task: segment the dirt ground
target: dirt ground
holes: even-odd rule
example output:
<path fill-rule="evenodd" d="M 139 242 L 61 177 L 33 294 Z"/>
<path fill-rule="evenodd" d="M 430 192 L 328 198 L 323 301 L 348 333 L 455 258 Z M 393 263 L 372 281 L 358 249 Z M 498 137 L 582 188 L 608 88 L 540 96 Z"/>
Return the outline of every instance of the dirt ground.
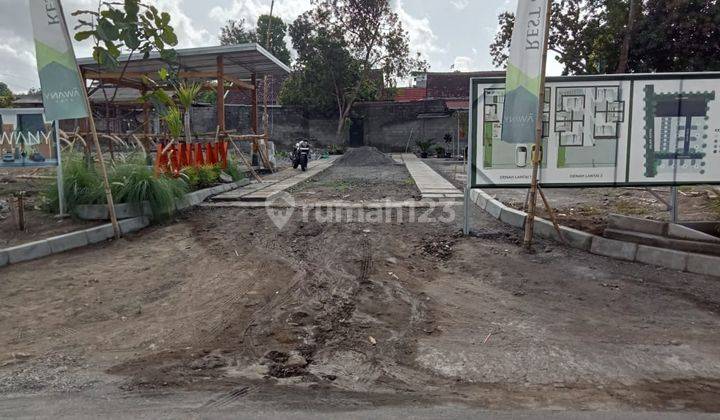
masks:
<path fill-rule="evenodd" d="M 669 221 L 671 216 L 666 204 L 652 193 L 640 188 L 599 188 L 549 189 L 543 190 L 556 213 L 561 224 L 599 235 L 603 233 L 607 225 L 607 216 L 614 213 L 656 220 Z M 717 187 L 699 186 L 697 187 L 681 187 L 679 193 L 679 221 L 720 221 L 720 191 Z M 460 188 L 464 188 L 467 179 L 462 162 L 440 159 L 429 159 L 424 161 Z M 487 192 L 506 204 L 517 209 L 524 210 L 527 196 L 527 189 L 486 189 Z M 653 188 L 653 192 L 667 202 L 671 201 L 669 188 Z M 539 213 L 543 218 L 549 216 L 540 199 Z"/>
<path fill-rule="evenodd" d="M 329 410 L 388 406 L 460 404 L 491 409 L 618 410 L 720 412 L 720 283 L 713 279 L 593 256 L 552 243 L 539 242 L 536 254 L 527 254 L 518 246 L 520 233 L 474 210 L 472 238 L 460 235 L 460 206 L 422 215 L 412 223 L 408 212 L 393 223 L 320 223 L 297 212 L 283 230 L 277 230 L 264 209 L 202 208 L 181 214 L 174 221 L 116 241 L 0 270 L 0 399 L 20 394 L 62 395 L 89 392 L 133 396 L 204 390 L 219 393 L 203 407 L 223 407 L 242 401 L 263 402 L 281 407 L 320 407 Z M 386 192 L 375 188 L 373 199 L 380 199 Z"/>
<path fill-rule="evenodd" d="M 389 157 L 381 153 L 376 149 L 371 147 L 351 149 L 330 168 L 319 175 L 289 190 L 296 200 L 305 201 L 314 201 L 321 200 L 362 202 L 383 200 L 399 201 L 418 200 L 422 197 L 405 165 L 398 164 Z"/>
<path fill-rule="evenodd" d="M 53 182 L 48 179 L 21 179 L 17 175 L 54 176 L 54 171 L 45 170 L 38 172 L 30 170 L 16 170 L 12 172 L 0 172 L 0 249 L 6 248 L 47 238 L 94 226 L 96 223 L 86 222 L 65 218 L 61 219 L 42 210 L 42 195 Z M 26 229 L 21 232 L 18 227 L 18 220 L 16 199 L 14 195 L 21 191 L 26 191 L 24 206 Z"/>

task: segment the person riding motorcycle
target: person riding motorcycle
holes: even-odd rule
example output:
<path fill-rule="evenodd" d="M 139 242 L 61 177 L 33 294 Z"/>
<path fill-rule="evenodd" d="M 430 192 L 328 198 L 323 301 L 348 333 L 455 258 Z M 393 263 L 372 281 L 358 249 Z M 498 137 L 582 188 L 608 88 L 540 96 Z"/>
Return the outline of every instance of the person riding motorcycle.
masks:
<path fill-rule="evenodd" d="M 310 159 L 310 145 L 308 141 L 304 139 L 302 139 L 296 143 L 293 154 L 293 168 L 296 169 L 300 166 L 303 171 L 307 170 L 308 163 Z"/>

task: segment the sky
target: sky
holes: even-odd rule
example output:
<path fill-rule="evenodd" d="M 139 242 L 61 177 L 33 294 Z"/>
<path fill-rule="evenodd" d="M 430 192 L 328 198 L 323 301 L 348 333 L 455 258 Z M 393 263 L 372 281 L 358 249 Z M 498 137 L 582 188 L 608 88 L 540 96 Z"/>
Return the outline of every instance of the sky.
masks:
<path fill-rule="evenodd" d="M 515 10 L 517 0 L 391 0 L 409 35 L 411 49 L 422 53 L 424 58 L 429 62 L 431 71 L 453 71 L 494 70 L 488 48 L 498 28 L 497 16 L 505 10 Z M 255 23 L 259 15 L 270 12 L 270 0 L 150 0 L 162 10 L 172 13 L 172 21 L 180 40 L 180 47 L 196 47 L 219 45 L 218 34 L 226 21 L 232 19 Z M 29 19 L 28 0 L 0 0 L 0 81 L 5 82 L 16 94 L 39 86 L 36 70 L 31 24 Z M 288 23 L 310 8 L 310 0 L 275 0 L 275 13 Z M 62 0 L 72 32 L 75 20 L 69 13 L 79 9 L 92 9 L 97 7 L 98 0 Z M 89 57 L 91 50 L 89 43 L 75 43 L 77 57 Z M 549 60 L 549 74 L 559 74 L 561 70 L 553 60 Z"/>

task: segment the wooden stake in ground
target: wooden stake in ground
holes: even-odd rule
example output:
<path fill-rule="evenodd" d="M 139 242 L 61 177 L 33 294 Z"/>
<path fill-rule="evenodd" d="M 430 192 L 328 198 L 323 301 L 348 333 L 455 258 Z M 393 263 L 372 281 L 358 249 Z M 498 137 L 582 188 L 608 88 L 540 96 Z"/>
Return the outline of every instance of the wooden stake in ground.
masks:
<path fill-rule="evenodd" d="M 25 232 L 25 224 L 24 205 L 24 201 L 25 191 L 21 191 L 16 194 L 17 210 L 18 219 L 17 220 L 18 224 L 18 228 L 21 232 Z"/>
<path fill-rule="evenodd" d="M 539 107 L 537 116 L 535 138 L 535 146 L 532 158 L 533 163 L 533 167 L 528 214 L 526 220 L 524 240 L 524 246 L 529 250 L 531 249 L 534 232 L 534 226 L 537 204 L 538 186 L 539 168 L 541 164 L 543 155 L 542 145 L 543 122 L 545 99 L 545 83 L 546 79 L 545 75 L 547 64 L 547 56 L 552 6 L 548 5 L 546 16 L 546 24 L 544 38 L 544 46 L 540 77 Z"/>
<path fill-rule="evenodd" d="M 554 227 L 559 237 L 561 242 L 566 243 L 566 241 L 563 234 L 557 219 L 554 209 L 550 206 L 549 202 L 546 197 L 543 190 L 538 186 L 538 191 L 544 203 L 546 209 L 550 217 Z"/>

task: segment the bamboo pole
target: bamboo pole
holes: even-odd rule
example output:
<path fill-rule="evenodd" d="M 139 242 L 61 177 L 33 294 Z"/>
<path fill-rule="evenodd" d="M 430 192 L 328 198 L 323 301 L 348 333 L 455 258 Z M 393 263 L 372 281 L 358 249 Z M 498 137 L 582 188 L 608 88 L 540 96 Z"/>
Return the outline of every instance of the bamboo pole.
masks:
<path fill-rule="evenodd" d="M 533 153 L 533 166 L 528 215 L 525 226 L 524 245 L 526 249 L 531 250 L 534 232 L 534 225 L 537 205 L 538 185 L 539 168 L 542 160 L 542 137 L 545 97 L 545 93 L 547 58 L 552 6 L 550 1 L 548 1 L 546 16 L 546 24 L 544 38 L 544 45 L 540 78 L 539 107 L 539 111 L 537 116 L 535 138 L 535 149 Z"/>
<path fill-rule="evenodd" d="M 565 239 L 559 224 L 556 214 L 554 210 L 550 205 L 548 200 L 543 191 L 542 188 L 538 187 L 539 193 L 544 203 L 545 208 L 549 215 L 555 229 L 560 238 L 561 242 L 566 243 Z"/>
<path fill-rule="evenodd" d="M 87 108 L 90 131 L 92 132 L 94 145 L 97 151 L 104 187 L 110 218 L 116 240 L 121 237 L 121 230 L 117 218 L 112 193 L 101 147 L 98 136 L 97 130 L 92 112 L 92 109 L 87 89 L 87 85 L 85 79 L 81 76 L 83 73 L 76 61 L 77 72 L 82 83 L 84 95 L 85 104 Z M 58 10 L 63 17 L 64 15 L 62 4 L 59 1 L 57 4 Z"/>

